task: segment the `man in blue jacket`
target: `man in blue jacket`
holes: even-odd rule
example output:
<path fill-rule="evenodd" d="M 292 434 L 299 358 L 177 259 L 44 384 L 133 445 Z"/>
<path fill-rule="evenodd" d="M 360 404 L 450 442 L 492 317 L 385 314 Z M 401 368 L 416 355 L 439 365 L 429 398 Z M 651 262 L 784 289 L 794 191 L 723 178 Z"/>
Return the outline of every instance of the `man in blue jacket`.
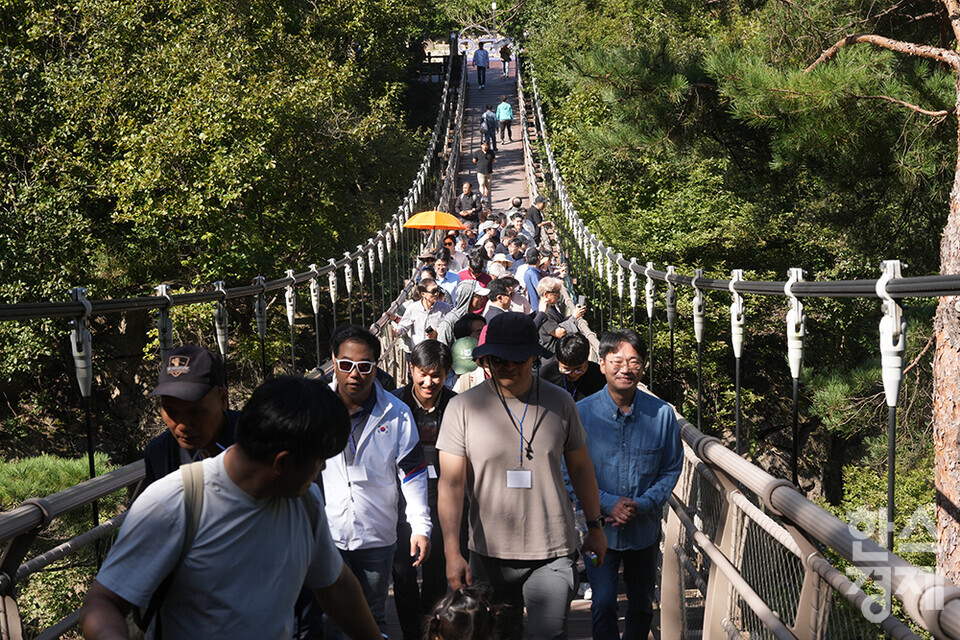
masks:
<path fill-rule="evenodd" d="M 599 344 L 600 366 L 608 384 L 603 389 L 577 403 L 587 438 L 587 446 L 597 474 L 602 514 L 606 517 L 605 531 L 608 542 L 606 560 L 600 567 L 586 562 L 587 576 L 594 593 L 591 604 L 592 634 L 595 640 L 614 640 L 619 638 L 617 607 L 618 572 L 622 562 L 627 601 L 623 639 L 646 639 L 651 625 L 662 508 L 677 482 L 682 468 L 683 453 L 678 425 L 672 408 L 662 400 L 637 388 L 646 358 L 646 345 L 635 331 L 627 329 L 604 333 Z"/>

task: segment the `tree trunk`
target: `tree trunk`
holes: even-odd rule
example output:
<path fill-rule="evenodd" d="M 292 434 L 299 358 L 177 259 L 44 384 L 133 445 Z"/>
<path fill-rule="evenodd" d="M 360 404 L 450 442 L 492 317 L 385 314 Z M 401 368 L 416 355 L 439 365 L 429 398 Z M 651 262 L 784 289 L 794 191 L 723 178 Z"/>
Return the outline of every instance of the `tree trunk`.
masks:
<path fill-rule="evenodd" d="M 945 296 L 940 299 L 936 315 L 934 328 L 937 340 L 933 368 L 934 379 L 933 418 L 936 457 L 935 470 L 938 539 L 937 556 L 937 572 L 960 585 L 960 296 Z M 958 154 L 954 183 L 951 191 L 949 216 L 941 239 L 941 274 L 960 274 L 960 129 L 958 129 Z M 956 104 L 960 107 L 960 73 L 957 78 Z"/>

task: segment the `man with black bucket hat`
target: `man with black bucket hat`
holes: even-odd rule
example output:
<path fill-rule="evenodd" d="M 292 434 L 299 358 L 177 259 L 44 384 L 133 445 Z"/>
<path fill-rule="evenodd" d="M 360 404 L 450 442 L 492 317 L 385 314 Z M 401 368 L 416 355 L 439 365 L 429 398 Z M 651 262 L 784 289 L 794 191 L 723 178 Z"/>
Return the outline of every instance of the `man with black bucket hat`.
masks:
<path fill-rule="evenodd" d="M 144 485 L 148 485 L 185 464 L 218 455 L 234 443 L 234 430 L 240 411 L 228 410 L 228 396 L 221 359 L 215 354 L 198 346 L 186 345 L 167 352 L 160 367 L 158 383 L 151 396 L 159 397 L 160 415 L 169 430 L 150 441 L 144 453 L 146 470 Z"/>
<path fill-rule="evenodd" d="M 478 581 L 491 584 L 496 602 L 507 604 L 508 623 L 501 626 L 504 637 L 520 638 L 522 631 L 522 613 L 525 605 L 528 617 L 527 638 L 566 638 L 568 613 L 576 588 L 579 539 L 561 468 L 565 462 L 571 483 L 588 520 L 588 534 L 580 550 L 601 564 L 607 548 L 594 469 L 587 450 L 586 437 L 574 402 L 566 391 L 533 375 L 533 360 L 552 355 L 540 346 L 533 320 L 522 314 L 508 311 L 491 319 L 484 340 L 473 352 L 491 379 L 449 401 L 437 443 L 440 465 L 438 510 L 445 543 L 447 581 L 453 589 Z M 458 544 L 464 490 L 469 494 L 469 562 L 462 557 Z"/>

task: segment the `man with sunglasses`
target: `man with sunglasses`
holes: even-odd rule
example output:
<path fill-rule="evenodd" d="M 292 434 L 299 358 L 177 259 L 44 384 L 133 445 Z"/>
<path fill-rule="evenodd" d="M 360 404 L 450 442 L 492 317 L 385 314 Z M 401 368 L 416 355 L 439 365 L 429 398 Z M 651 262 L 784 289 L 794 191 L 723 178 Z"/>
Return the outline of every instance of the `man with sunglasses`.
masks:
<path fill-rule="evenodd" d="M 533 376 L 533 360 L 551 355 L 540 346 L 533 321 L 523 314 L 508 312 L 491 319 L 482 345 L 473 350 L 491 379 L 451 399 L 446 410 L 437 443 L 441 465 L 438 507 L 445 548 L 447 580 L 453 589 L 478 581 L 490 583 L 496 602 L 512 604 L 501 631 L 508 637 L 519 638 L 523 631 L 522 616 L 525 605 L 528 615 L 527 638 L 565 638 L 570 604 L 574 594 L 579 541 L 561 468 L 565 462 L 572 484 L 591 526 L 581 550 L 594 553 L 601 564 L 606 550 L 596 479 L 586 446 L 586 438 L 573 399 L 564 390 Z M 469 497 L 469 562 L 462 557 L 458 544 L 465 487 Z"/>
<path fill-rule="evenodd" d="M 403 315 L 394 331 L 396 336 L 402 336 L 409 333 L 413 347 L 426 339 L 437 339 L 437 328 L 445 315 L 452 310 L 452 306 L 442 301 L 443 290 L 433 278 L 424 278 L 417 284 L 417 290 L 420 296 L 419 301 L 409 301 Z"/>
<path fill-rule="evenodd" d="M 619 640 L 618 613 L 618 572 L 622 562 L 627 601 L 623 638 L 647 638 L 652 620 L 662 508 L 677 482 L 682 468 L 683 452 L 678 424 L 673 409 L 661 399 L 637 389 L 646 359 L 646 345 L 635 331 L 628 329 L 604 333 L 599 343 L 600 367 L 607 386 L 577 404 L 587 436 L 589 454 L 592 460 L 604 462 L 596 466 L 601 506 L 606 522 L 605 530 L 610 544 L 606 563 L 601 566 L 586 565 L 588 579 L 593 591 L 591 606 L 592 637 L 598 640 Z"/>
<path fill-rule="evenodd" d="M 545 380 L 565 389 L 572 397 L 574 401 L 578 401 L 597 392 L 604 387 L 606 381 L 598 363 L 589 360 L 590 345 L 586 337 L 579 333 L 572 333 L 564 336 L 559 340 L 555 351 L 556 359 L 547 362 L 539 369 L 539 375 Z"/>
<path fill-rule="evenodd" d="M 326 500 L 326 512 L 333 540 L 345 562 L 355 573 L 380 630 L 386 634 L 386 602 L 394 554 L 398 546 L 408 550 L 416 568 L 429 556 L 431 523 L 427 497 L 427 468 L 414 417 L 403 402 L 385 390 L 376 380 L 377 362 L 380 356 L 380 341 L 368 331 L 358 326 L 351 325 L 337 328 L 331 338 L 335 380 L 331 385 L 345 404 L 350 415 L 351 427 L 346 446 L 340 454 L 328 459 L 322 477 Z M 412 532 L 409 541 L 397 539 L 399 488 L 406 503 L 405 516 Z M 337 637 L 333 629 L 326 638 Z"/>

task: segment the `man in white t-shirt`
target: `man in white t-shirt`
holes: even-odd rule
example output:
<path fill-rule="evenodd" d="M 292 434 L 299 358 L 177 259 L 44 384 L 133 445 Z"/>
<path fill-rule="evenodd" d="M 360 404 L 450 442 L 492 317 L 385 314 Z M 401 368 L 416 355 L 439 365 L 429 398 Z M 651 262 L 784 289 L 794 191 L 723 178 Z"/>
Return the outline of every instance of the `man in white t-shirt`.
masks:
<path fill-rule="evenodd" d="M 186 535 L 183 474 L 176 471 L 151 484 L 130 508 L 117 540 L 86 597 L 79 620 L 86 639 L 128 638 L 125 616 L 133 607 L 146 608 L 158 587 L 172 574 L 172 580 L 146 637 L 158 637 L 157 625 L 165 637 L 181 639 L 226 637 L 232 640 L 288 639 L 292 633 L 295 602 L 303 584 L 312 588 L 323 608 L 356 639 L 379 640 L 380 634 L 354 575 L 345 567 L 330 535 L 319 490 L 313 483 L 327 458 L 343 450 L 351 426 L 344 404 L 320 381 L 282 376 L 268 381 L 255 390 L 236 426 L 236 443 L 220 456 L 203 460 L 202 510 L 190 549 L 179 563 Z M 316 510 L 306 505 L 308 499 L 316 501 Z"/>

